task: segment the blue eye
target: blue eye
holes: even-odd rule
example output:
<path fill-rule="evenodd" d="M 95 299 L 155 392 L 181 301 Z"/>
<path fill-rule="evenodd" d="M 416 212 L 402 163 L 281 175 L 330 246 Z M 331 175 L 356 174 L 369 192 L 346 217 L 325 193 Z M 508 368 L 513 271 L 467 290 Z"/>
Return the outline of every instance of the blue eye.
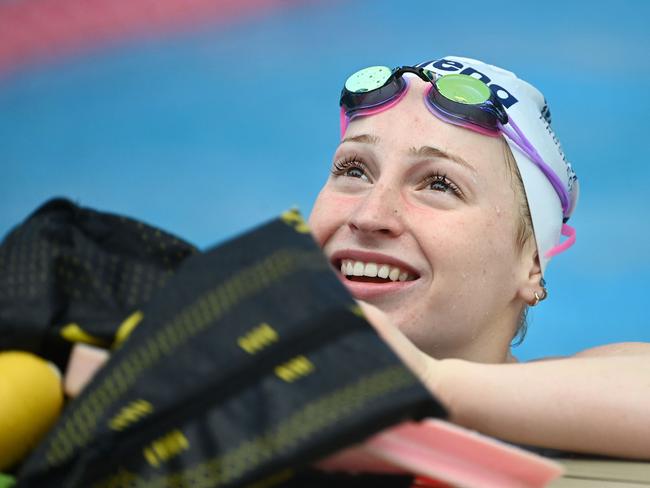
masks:
<path fill-rule="evenodd" d="M 433 190 L 440 191 L 448 191 L 449 189 L 449 185 L 446 181 L 442 180 L 435 180 L 437 181 L 433 181 L 429 184 L 429 188 Z"/>
<path fill-rule="evenodd" d="M 335 161 L 332 168 L 331 173 L 336 176 L 343 176 L 360 179 L 369 180 L 367 167 L 363 161 L 362 161 L 356 156 L 347 157 L 343 159 Z"/>
<path fill-rule="evenodd" d="M 344 174 L 351 177 L 360 178 L 364 176 L 364 171 L 357 167 L 353 167 L 348 169 L 347 169 Z"/>
<path fill-rule="evenodd" d="M 434 191 L 447 193 L 451 192 L 455 195 L 461 197 L 463 196 L 462 192 L 459 187 L 450 180 L 444 175 L 436 173 L 426 177 L 424 187 Z"/>

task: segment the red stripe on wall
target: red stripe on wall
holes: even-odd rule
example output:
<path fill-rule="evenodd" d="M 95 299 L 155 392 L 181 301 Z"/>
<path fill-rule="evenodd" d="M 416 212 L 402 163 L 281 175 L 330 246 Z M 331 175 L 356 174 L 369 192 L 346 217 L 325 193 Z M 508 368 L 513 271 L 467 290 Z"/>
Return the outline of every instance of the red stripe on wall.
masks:
<path fill-rule="evenodd" d="M 299 4 L 299 0 L 209 0 L 11 0 L 0 3 L 0 74 L 5 74 L 25 65 L 80 51 L 85 51 L 111 41 L 181 28 L 187 28 L 198 23 L 224 21 L 277 7 Z"/>

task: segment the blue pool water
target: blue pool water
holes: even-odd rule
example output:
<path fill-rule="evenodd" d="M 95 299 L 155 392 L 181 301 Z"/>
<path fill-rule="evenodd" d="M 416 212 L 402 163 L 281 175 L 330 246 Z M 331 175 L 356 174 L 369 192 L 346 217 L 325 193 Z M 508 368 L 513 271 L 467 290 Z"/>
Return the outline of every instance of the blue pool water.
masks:
<path fill-rule="evenodd" d="M 576 247 L 555 259 L 547 272 L 551 298 L 531 313 L 528 339 L 515 353 L 525 359 L 541 355 L 567 354 L 589 346 L 611 341 L 650 340 L 646 308 L 650 239 L 648 184 L 650 180 L 648 139 L 650 102 L 649 3 L 644 1 L 592 2 L 490 2 L 452 2 L 365 0 L 350 2 L 312 2 L 246 18 L 230 24 L 216 24 L 165 36 L 121 42 L 103 49 L 34 66 L 0 79 L 0 237 L 47 198 L 60 194 L 88 206 L 134 216 L 175 233 L 203 247 L 211 246 L 296 204 L 306 215 L 327 172 L 338 133 L 338 93 L 347 73 L 371 64 L 409 64 L 451 53 L 476 58 L 509 68 L 542 89 L 550 103 L 554 126 L 581 180 L 581 199 L 572 222 L 579 232 Z"/>

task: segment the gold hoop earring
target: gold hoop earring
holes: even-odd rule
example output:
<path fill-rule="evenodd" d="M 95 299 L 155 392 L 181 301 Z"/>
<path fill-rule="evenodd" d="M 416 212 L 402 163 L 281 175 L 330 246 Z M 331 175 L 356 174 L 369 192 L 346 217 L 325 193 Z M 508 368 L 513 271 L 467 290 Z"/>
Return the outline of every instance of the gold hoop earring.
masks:
<path fill-rule="evenodd" d="M 542 299 L 538 294 L 536 290 L 534 293 L 535 301 L 529 306 L 535 307 Z"/>
<path fill-rule="evenodd" d="M 548 296 L 548 292 L 546 288 L 542 286 L 542 295 L 540 296 L 537 291 L 534 291 L 534 295 L 535 299 L 533 303 L 529 306 L 533 307 L 539 304 L 540 302 L 545 300 Z"/>
<path fill-rule="evenodd" d="M 541 301 L 545 300 L 548 296 L 548 292 L 546 288 L 546 287 L 542 287 L 543 294 L 541 298 L 540 296 L 540 301 Z"/>

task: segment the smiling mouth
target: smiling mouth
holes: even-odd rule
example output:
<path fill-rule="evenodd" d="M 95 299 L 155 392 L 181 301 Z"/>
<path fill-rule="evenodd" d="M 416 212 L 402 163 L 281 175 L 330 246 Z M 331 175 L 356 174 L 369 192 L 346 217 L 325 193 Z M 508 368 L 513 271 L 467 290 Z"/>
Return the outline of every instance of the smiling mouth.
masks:
<path fill-rule="evenodd" d="M 412 281 L 419 277 L 397 266 L 381 263 L 370 262 L 348 259 L 342 259 L 338 264 L 342 275 L 348 280 L 357 282 L 376 283 L 380 284 L 384 283 Z"/>

